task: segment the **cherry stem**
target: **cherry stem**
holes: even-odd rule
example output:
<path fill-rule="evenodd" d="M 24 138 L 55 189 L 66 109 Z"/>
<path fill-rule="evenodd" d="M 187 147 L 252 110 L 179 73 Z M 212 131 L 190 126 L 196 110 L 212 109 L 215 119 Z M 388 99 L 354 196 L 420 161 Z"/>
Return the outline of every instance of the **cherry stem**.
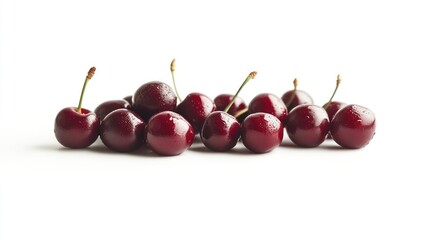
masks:
<path fill-rule="evenodd" d="M 85 79 L 83 87 L 81 93 L 79 103 L 77 108 L 77 112 L 80 113 L 81 113 L 83 96 L 86 88 L 86 86 L 88 82 L 93 76 L 95 73 L 96 68 L 95 67 L 91 67 L 87 74 L 86 78 Z"/>
<path fill-rule="evenodd" d="M 224 110 L 224 112 L 228 112 L 228 111 L 233 104 L 238 95 L 241 91 L 244 86 L 252 79 L 254 79 L 258 72 L 254 71 L 250 73 L 249 74 L 240 87 L 234 96 Z"/>
<path fill-rule="evenodd" d="M 327 103 L 323 106 L 325 110 L 326 108 L 327 110 L 327 108 L 332 101 L 334 97 L 341 82 L 341 77 L 339 73 L 337 76 L 336 85 L 335 89 L 331 97 Z"/>
<path fill-rule="evenodd" d="M 173 84 L 175 92 L 177 96 L 177 97 L 181 103 L 182 100 L 179 95 L 176 85 L 175 77 L 174 73 L 176 68 L 176 62 L 175 58 L 174 58 L 171 63 L 170 65 L 170 69 L 172 77 Z"/>
<path fill-rule="evenodd" d="M 286 107 L 290 107 L 289 106 L 292 102 L 296 95 L 297 85 L 298 87 L 298 81 L 296 77 L 293 82 L 294 86 L 293 94 L 292 95 L 289 99 L 286 105 Z"/>
<path fill-rule="evenodd" d="M 248 108 L 245 108 L 241 110 L 236 113 L 236 114 L 232 117 L 237 118 L 248 111 Z"/>

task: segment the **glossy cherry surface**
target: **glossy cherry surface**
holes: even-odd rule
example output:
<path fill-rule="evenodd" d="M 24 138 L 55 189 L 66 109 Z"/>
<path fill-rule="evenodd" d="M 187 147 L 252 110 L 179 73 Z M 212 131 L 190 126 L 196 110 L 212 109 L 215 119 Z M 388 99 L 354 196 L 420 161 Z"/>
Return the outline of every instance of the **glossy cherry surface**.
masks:
<path fill-rule="evenodd" d="M 96 141 L 99 135 L 100 123 L 100 118 L 94 113 L 86 109 L 81 108 L 81 112 L 78 112 L 77 108 L 73 107 L 69 107 L 61 110 L 57 115 L 55 121 L 54 131 L 56 138 L 60 144 L 66 147 L 73 148 L 84 148 L 89 146 Z"/>
<path fill-rule="evenodd" d="M 284 132 L 284 128 L 282 122 L 278 118 L 273 115 L 266 113 L 259 112 L 251 114 L 245 118 L 241 126 L 241 133 L 242 141 L 246 148 L 256 153 L 265 153 L 271 151 L 280 145 L 283 139 Z"/>
<path fill-rule="evenodd" d="M 141 146 L 144 142 L 145 124 L 143 119 L 139 115 L 132 111 L 128 109 L 118 109 L 113 111 L 106 116 L 102 122 L 100 132 L 100 137 L 105 146 L 114 151 L 123 152 L 129 152 L 135 150 Z"/>
<path fill-rule="evenodd" d="M 295 107 L 299 105 L 306 104 L 313 104 L 313 100 L 311 96 L 306 92 L 298 89 L 299 90 L 291 90 L 284 93 L 281 98 L 284 103 L 286 106 L 289 112 Z"/>
<path fill-rule="evenodd" d="M 253 98 L 249 104 L 248 108 L 250 114 L 253 113 L 262 112 L 271 114 L 275 116 L 283 123 L 284 123 L 288 114 L 288 111 L 285 105 L 281 99 L 277 96 L 273 94 L 269 93 L 262 93 L 257 95 Z"/>
<path fill-rule="evenodd" d="M 194 140 L 194 131 L 190 123 L 183 117 L 179 114 L 171 111 L 163 111 L 152 116 L 148 122 L 146 128 L 146 141 L 149 147 L 156 153 L 160 155 L 164 155 L 169 156 L 178 155 L 188 149 L 192 144 Z"/>
<path fill-rule="evenodd" d="M 112 100 L 106 101 L 97 106 L 94 110 L 94 113 L 102 120 L 110 113 L 115 110 L 120 109 L 131 109 L 131 105 L 125 100 L 124 99 L 121 99 L 117 100 Z"/>
<path fill-rule="evenodd" d="M 347 105 L 346 103 L 334 101 L 332 101 L 324 105 L 324 107 L 328 115 L 330 121 L 332 121 L 333 118 L 336 113 L 341 109 Z M 328 139 L 331 139 L 332 137 L 330 133 L 330 131 L 327 136 Z"/>
<path fill-rule="evenodd" d="M 207 118 L 203 125 L 202 129 L 200 133 L 201 140 L 206 147 L 211 150 L 220 152 L 227 151 L 233 148 L 237 143 L 240 136 L 240 124 L 234 117 L 227 113 L 222 111 L 213 111 Z"/>
<path fill-rule="evenodd" d="M 177 98 L 172 88 L 168 84 L 158 81 L 152 81 L 142 85 L 142 86 L 138 88 L 133 96 L 132 101 L 132 109 L 142 117 L 146 121 L 153 115 L 162 111 L 175 111 Z"/>
<path fill-rule="evenodd" d="M 288 135 L 292 142 L 301 147 L 315 147 L 320 145 L 325 139 L 329 130 L 329 120 L 327 112 L 321 107 L 315 105 L 305 104 L 296 107 L 290 112 L 286 121 L 286 128 Z"/>
<path fill-rule="evenodd" d="M 217 96 L 216 96 L 214 100 L 215 105 L 217 110 L 223 111 L 228 105 L 232 100 L 235 96 L 231 94 L 221 94 Z M 238 112 L 243 109 L 247 108 L 247 105 L 242 98 L 238 97 L 236 97 L 233 103 L 227 113 L 228 113 L 233 116 Z"/>
<path fill-rule="evenodd" d="M 330 130 L 332 137 L 336 143 L 345 148 L 351 148 L 355 149 L 364 147 L 370 142 L 375 134 L 376 126 L 376 119 L 374 113 L 369 109 L 365 107 L 353 104 L 352 105 L 348 105 L 337 112 L 332 121 L 331 124 Z"/>
<path fill-rule="evenodd" d="M 201 93 L 189 93 L 183 101 L 179 103 L 176 109 L 176 112 L 183 116 L 192 126 L 195 134 L 199 133 L 205 120 L 210 113 L 216 110 L 216 107 L 213 101 L 207 96 Z"/>

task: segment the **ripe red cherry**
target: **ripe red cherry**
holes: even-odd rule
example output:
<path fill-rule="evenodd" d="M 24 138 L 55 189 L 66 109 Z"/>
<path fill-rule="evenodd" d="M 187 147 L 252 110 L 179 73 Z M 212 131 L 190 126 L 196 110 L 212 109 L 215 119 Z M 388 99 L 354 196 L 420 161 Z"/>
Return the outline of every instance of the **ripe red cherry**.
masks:
<path fill-rule="evenodd" d="M 213 101 L 207 96 L 201 93 L 189 93 L 183 101 L 179 103 L 176 109 L 176 112 L 183 116 L 192 126 L 195 134 L 199 133 L 205 120 L 210 113 L 216 110 L 216 107 Z"/>
<path fill-rule="evenodd" d="M 284 127 L 282 123 L 278 118 L 273 115 L 266 113 L 258 112 L 260 113 L 254 113 L 245 118 L 241 126 L 241 133 L 242 141 L 246 148 L 256 153 L 266 153 L 271 151 L 280 145 L 283 139 Z"/>
<path fill-rule="evenodd" d="M 175 111 L 177 98 L 173 90 L 168 84 L 158 81 L 152 81 L 142 85 L 142 86 L 138 88 L 133 96 L 132 103 L 132 109 L 142 117 L 146 121 L 152 116 L 157 113 L 164 111 Z"/>
<path fill-rule="evenodd" d="M 240 123 L 234 117 L 227 113 L 222 111 L 214 111 L 207 117 L 203 125 L 202 130 L 200 134 L 201 140 L 206 147 L 213 151 L 223 152 L 232 149 L 237 143 L 240 136 Z"/>
<path fill-rule="evenodd" d="M 119 99 L 121 100 L 112 100 L 106 101 L 102 103 L 95 108 L 94 113 L 102 120 L 110 113 L 115 110 L 120 109 L 131 109 L 131 105 L 125 100 L 123 99 Z"/>
<path fill-rule="evenodd" d="M 86 77 L 82 90 L 78 106 L 77 108 L 73 107 L 63 108 L 57 115 L 55 121 L 54 131 L 56 138 L 60 144 L 66 147 L 73 148 L 84 148 L 89 146 L 97 140 L 99 134 L 100 122 L 99 117 L 94 113 L 86 109 L 82 108 L 82 101 L 85 90 L 87 83 L 93 76 L 95 72 L 95 67 L 92 67 L 89 71 Z"/>
<path fill-rule="evenodd" d="M 214 98 L 214 102 L 216 106 L 216 109 L 220 110 L 224 110 L 234 97 L 234 95 L 230 94 L 220 94 Z M 238 112 L 247 108 L 247 105 L 242 98 L 238 97 L 236 97 L 228 111 L 229 114 L 233 116 L 238 113 Z"/>
<path fill-rule="evenodd" d="M 315 105 L 306 104 L 297 106 L 290 112 L 286 121 L 286 128 L 288 135 L 292 142 L 301 147 L 315 147 L 320 145 L 324 141 L 329 130 L 329 120 L 328 115 L 325 110 L 321 107 Z"/>
<path fill-rule="evenodd" d="M 281 99 L 275 95 L 270 93 L 262 93 L 257 95 L 253 98 L 249 104 L 248 110 L 250 114 L 253 113 L 262 112 L 271 114 L 275 116 L 283 123 L 284 123 L 288 114 L 288 111 L 285 105 Z"/>
<path fill-rule="evenodd" d="M 294 82 L 294 89 L 286 92 L 283 94 L 281 98 L 284 103 L 286 106 L 289 112 L 295 107 L 302 104 L 313 104 L 313 100 L 309 94 L 307 92 L 300 90 L 297 89 L 298 82 L 296 78 L 295 78 L 293 84 Z"/>
<path fill-rule="evenodd" d="M 367 145 L 372 139 L 375 134 L 376 126 L 376 119 L 374 113 L 369 109 L 365 107 L 353 104 L 345 107 L 338 111 L 334 117 L 331 123 L 330 130 L 333 140 L 341 146 L 345 148 L 350 148 L 354 149 L 361 148 Z"/>
<path fill-rule="evenodd" d="M 144 121 L 139 115 L 132 111 L 128 109 L 117 109 L 108 114 L 102 121 L 100 133 L 100 137 L 105 146 L 114 151 L 123 152 L 129 152 L 138 149 L 144 143 L 145 125 Z"/>
<path fill-rule="evenodd" d="M 347 105 L 346 103 L 334 101 L 331 101 L 324 105 L 324 107 L 328 115 L 330 121 L 332 121 L 333 118 L 336 113 L 341 109 Z M 330 133 L 330 131 L 327 136 L 328 139 L 331 139 L 332 137 Z"/>
<path fill-rule="evenodd" d="M 230 150 L 236 145 L 240 136 L 240 125 L 236 118 L 227 113 L 229 109 L 233 104 L 236 98 L 244 86 L 249 81 L 255 77 L 257 73 L 255 72 L 251 72 L 242 84 L 233 98 L 223 111 L 215 111 L 210 114 L 206 119 L 201 130 L 200 134 L 201 140 L 205 146 L 209 149 L 213 151 L 217 151 L 221 152 Z"/>
<path fill-rule="evenodd" d="M 192 144 L 194 140 L 194 131 L 191 125 L 187 120 L 177 113 L 170 111 L 165 111 L 158 113 L 151 117 L 147 124 L 146 131 L 146 141 L 149 147 L 156 153 L 160 155 L 164 155 L 169 156 L 178 155 L 188 149 Z"/>

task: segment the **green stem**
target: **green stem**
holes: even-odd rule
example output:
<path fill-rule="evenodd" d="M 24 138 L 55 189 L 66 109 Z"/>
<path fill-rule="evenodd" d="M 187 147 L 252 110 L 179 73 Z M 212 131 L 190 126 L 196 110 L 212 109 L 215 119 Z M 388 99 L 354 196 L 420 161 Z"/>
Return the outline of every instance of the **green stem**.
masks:
<path fill-rule="evenodd" d="M 293 82 L 294 86 L 293 94 L 292 95 L 289 99 L 286 105 L 287 109 L 289 106 L 292 102 L 296 95 L 296 93 L 298 82 L 296 77 Z"/>
<path fill-rule="evenodd" d="M 83 97 L 86 87 L 86 86 L 88 82 L 93 76 L 95 72 L 96 68 L 94 67 L 92 67 L 88 72 L 88 73 L 85 79 L 83 87 L 81 93 L 79 103 L 77 108 L 77 112 L 80 113 L 81 113 Z"/>
<path fill-rule="evenodd" d="M 224 112 L 228 112 L 228 111 L 233 104 L 238 95 L 246 84 L 252 79 L 254 79 L 257 73 L 257 72 L 254 71 L 250 73 L 244 81 L 234 96 L 224 110 Z"/>
<path fill-rule="evenodd" d="M 332 101 L 334 97 L 341 82 L 341 77 L 338 73 L 337 77 L 336 86 L 334 91 L 329 100 L 323 107 L 324 109 L 328 109 L 327 108 Z"/>
<path fill-rule="evenodd" d="M 176 94 L 179 101 L 181 102 L 182 100 L 179 95 L 176 84 L 175 77 L 174 73 L 175 71 L 176 66 L 175 59 L 173 59 L 170 66 L 171 75 L 172 75 L 173 86 Z"/>

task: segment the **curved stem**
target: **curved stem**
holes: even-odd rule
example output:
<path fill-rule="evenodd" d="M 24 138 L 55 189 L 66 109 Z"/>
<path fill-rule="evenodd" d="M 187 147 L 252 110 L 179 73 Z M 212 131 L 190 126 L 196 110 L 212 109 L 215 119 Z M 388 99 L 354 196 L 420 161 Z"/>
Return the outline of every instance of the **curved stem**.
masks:
<path fill-rule="evenodd" d="M 288 104 L 285 104 L 288 109 L 289 106 L 292 102 L 295 97 L 298 83 L 298 81 L 296 77 L 293 82 L 294 86 L 293 94 L 292 95 L 289 99 L 287 103 Z"/>
<path fill-rule="evenodd" d="M 326 109 L 327 109 L 327 108 L 332 101 L 334 97 L 341 82 L 341 77 L 338 73 L 337 77 L 336 86 L 332 95 L 331 96 L 331 97 L 327 103 L 322 107 Z"/>
<path fill-rule="evenodd" d="M 177 60 L 173 59 L 170 66 L 171 75 L 172 75 L 173 86 L 178 99 L 179 99 L 180 103 L 182 100 L 179 95 L 176 84 L 174 72 L 175 72 L 176 65 L 176 61 Z"/>
<path fill-rule="evenodd" d="M 83 98 L 86 87 L 86 86 L 88 82 L 93 76 L 95 72 L 96 68 L 94 67 L 92 67 L 88 72 L 86 77 L 84 83 L 81 93 L 79 103 L 77 108 L 77 112 L 80 113 L 81 113 L 82 105 Z"/>
<path fill-rule="evenodd" d="M 241 91 L 244 86 L 252 79 L 254 79 L 257 73 L 258 72 L 254 71 L 250 73 L 244 81 L 234 96 L 224 110 L 224 112 L 228 112 L 228 111 L 233 104 L 238 95 Z"/>

